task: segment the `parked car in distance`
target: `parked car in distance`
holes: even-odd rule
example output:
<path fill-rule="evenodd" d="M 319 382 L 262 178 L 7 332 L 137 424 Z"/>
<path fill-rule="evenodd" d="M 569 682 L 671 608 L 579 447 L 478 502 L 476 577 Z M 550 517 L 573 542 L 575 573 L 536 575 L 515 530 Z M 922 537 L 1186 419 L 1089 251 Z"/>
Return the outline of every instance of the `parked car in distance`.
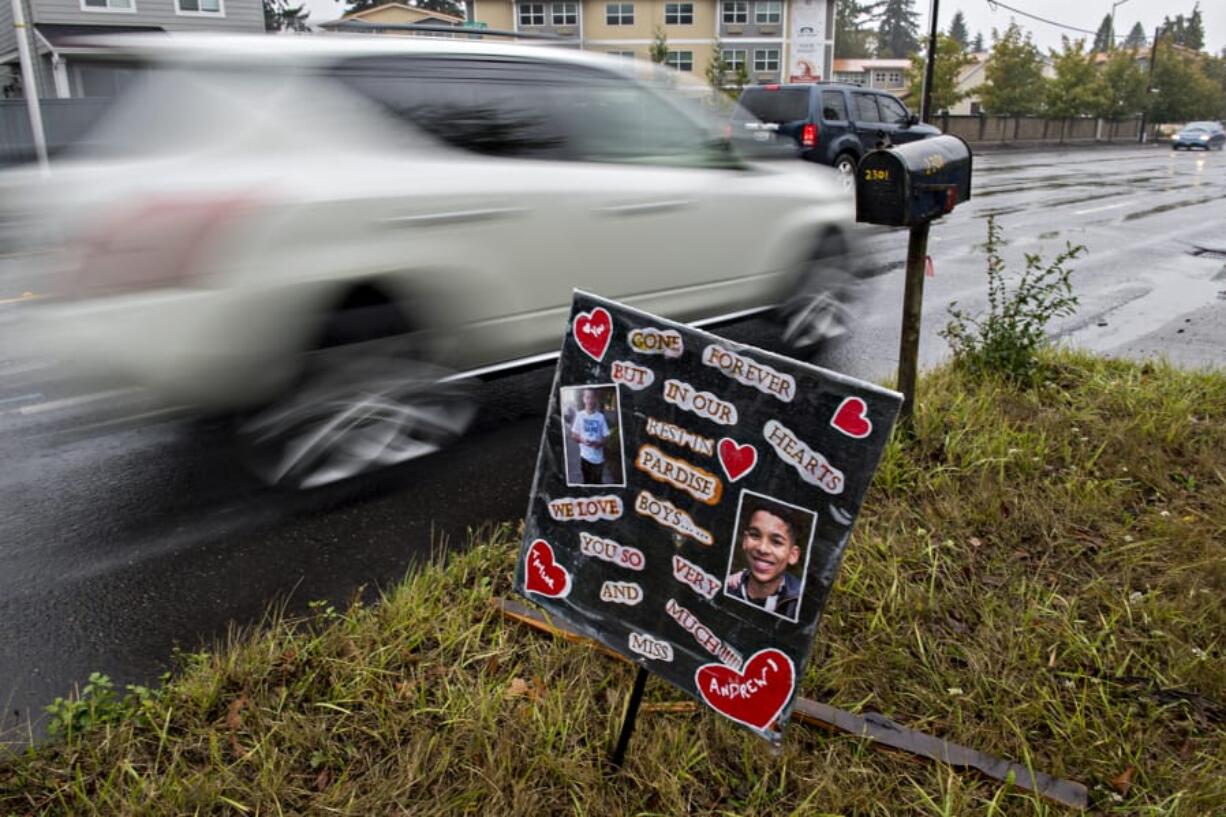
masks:
<path fill-rule="evenodd" d="M 1172 150 L 1200 148 L 1206 150 L 1216 149 L 1221 150 L 1226 146 L 1226 132 L 1220 122 L 1209 121 L 1189 122 L 1173 137 Z"/>
<path fill-rule="evenodd" d="M 134 35 L 89 46 L 145 67 L 76 157 L 58 156 L 48 184 L 33 170 L 0 201 L 24 207 L 62 241 L 66 272 L 36 311 L 48 354 L 209 415 L 234 416 L 251 461 L 268 481 L 293 487 L 318 485 L 435 450 L 462 431 L 470 415 L 456 382 L 556 355 L 576 287 L 681 321 L 709 323 L 776 307 L 786 338 L 802 344 L 830 327 L 832 281 L 841 281 L 854 211 L 831 172 L 800 163 L 754 163 L 732 152 L 716 117 L 706 118 L 677 87 L 685 77 L 646 63 L 564 49 L 436 38 Z"/>
<path fill-rule="evenodd" d="M 846 190 L 854 185 L 853 173 L 859 159 L 867 152 L 885 144 L 900 144 L 939 135 L 942 131 L 917 119 L 897 97 L 885 92 L 842 83 L 752 85 L 744 89 L 732 116 L 731 133 L 734 143 L 784 144 L 797 146 L 799 158 L 837 168 Z"/>

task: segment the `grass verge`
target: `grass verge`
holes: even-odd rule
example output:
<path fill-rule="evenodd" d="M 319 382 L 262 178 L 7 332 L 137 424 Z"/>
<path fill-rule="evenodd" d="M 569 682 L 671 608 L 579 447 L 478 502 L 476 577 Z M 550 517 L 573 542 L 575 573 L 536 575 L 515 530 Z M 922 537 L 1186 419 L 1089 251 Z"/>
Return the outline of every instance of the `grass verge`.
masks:
<path fill-rule="evenodd" d="M 998 382 L 971 382 L 948 368 L 922 381 L 915 438 L 888 448 L 824 619 L 800 693 L 854 711 L 880 710 L 901 723 L 1089 785 L 1095 813 L 1126 815 L 1211 815 L 1226 809 L 1226 611 L 1226 377 L 1063 354 L 1046 359 L 1043 385 L 1024 391 Z M 506 526 L 484 534 L 474 548 L 410 577 L 377 605 L 338 611 L 321 605 L 307 621 L 278 619 L 208 653 L 190 655 L 163 688 L 90 705 L 61 739 L 0 761 L 0 814 L 639 814 L 1044 815 L 1064 810 L 999 783 L 794 723 L 779 753 L 707 712 L 643 714 L 622 776 L 610 777 L 604 767 L 631 684 L 633 669 L 585 648 L 551 640 L 497 617 L 488 601 L 509 593 L 516 533 Z M 680 694 L 653 680 L 648 701 L 679 701 Z"/>

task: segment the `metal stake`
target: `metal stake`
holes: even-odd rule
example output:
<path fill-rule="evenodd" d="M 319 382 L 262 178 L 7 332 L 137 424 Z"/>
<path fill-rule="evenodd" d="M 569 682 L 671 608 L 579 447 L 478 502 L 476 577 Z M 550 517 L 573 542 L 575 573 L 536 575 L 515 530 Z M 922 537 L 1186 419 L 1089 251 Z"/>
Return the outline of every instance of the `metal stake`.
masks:
<path fill-rule="evenodd" d="M 640 665 L 636 675 L 631 695 L 624 718 L 618 742 L 611 758 L 612 765 L 618 770 L 622 767 L 631 734 L 634 728 L 649 672 Z"/>

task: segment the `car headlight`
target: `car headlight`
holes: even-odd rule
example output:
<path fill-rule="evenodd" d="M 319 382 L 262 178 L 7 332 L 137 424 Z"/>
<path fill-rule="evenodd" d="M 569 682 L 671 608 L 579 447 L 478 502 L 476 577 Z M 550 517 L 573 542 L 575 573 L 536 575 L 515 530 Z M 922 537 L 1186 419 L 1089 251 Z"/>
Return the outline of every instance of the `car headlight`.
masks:
<path fill-rule="evenodd" d="M 1200 141 L 1208 141 L 1211 137 L 1207 134 L 1202 134 L 1198 137 Z"/>

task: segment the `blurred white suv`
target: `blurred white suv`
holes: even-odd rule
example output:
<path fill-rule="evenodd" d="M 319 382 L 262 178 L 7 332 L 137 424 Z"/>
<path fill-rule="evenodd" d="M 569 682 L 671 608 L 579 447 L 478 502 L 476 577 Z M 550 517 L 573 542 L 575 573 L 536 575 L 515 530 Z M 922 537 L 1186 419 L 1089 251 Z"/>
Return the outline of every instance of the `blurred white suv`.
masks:
<path fill-rule="evenodd" d="M 788 330 L 796 340 L 817 337 L 829 319 L 826 275 L 835 275 L 854 209 L 829 170 L 802 163 L 758 164 L 735 155 L 674 74 L 628 60 L 562 49 L 431 38 L 324 35 L 311 37 L 127 37 L 108 41 L 100 53 L 143 66 L 77 156 L 57 159 L 49 181 L 27 192 L 40 222 L 52 224 L 72 262 L 40 316 L 49 342 L 80 367 L 148 387 L 172 403 L 241 414 L 261 470 L 271 482 L 311 486 L 429 451 L 463 429 L 469 414 L 446 386 L 468 373 L 515 365 L 557 350 L 575 287 L 679 320 L 708 321 L 788 302 Z"/>

